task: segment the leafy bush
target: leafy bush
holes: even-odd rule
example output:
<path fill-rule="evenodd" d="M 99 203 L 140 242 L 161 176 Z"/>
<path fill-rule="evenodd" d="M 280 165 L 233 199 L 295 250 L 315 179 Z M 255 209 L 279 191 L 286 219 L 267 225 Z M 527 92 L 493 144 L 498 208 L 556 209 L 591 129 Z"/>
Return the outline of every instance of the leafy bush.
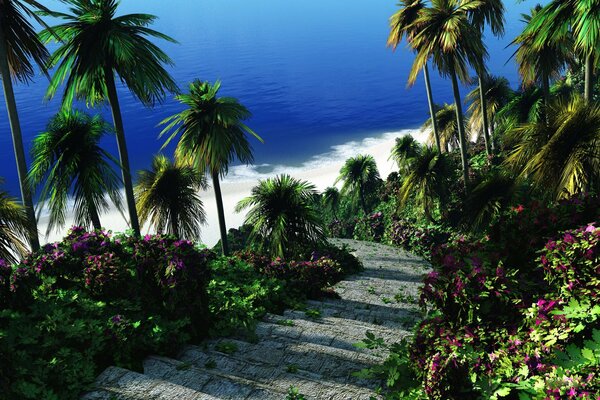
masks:
<path fill-rule="evenodd" d="M 381 212 L 376 212 L 365 217 L 358 219 L 354 231 L 354 239 L 371 241 L 378 242 L 382 241 L 385 229 L 383 213 Z"/>
<path fill-rule="evenodd" d="M 276 278 L 272 278 L 258 272 L 251 263 L 243 261 L 238 258 L 233 257 L 225 259 L 220 259 L 210 264 L 212 279 L 208 285 L 209 303 L 210 310 L 213 321 L 212 333 L 222 335 L 233 333 L 245 333 L 253 328 L 255 321 L 261 317 L 267 312 L 281 312 L 289 299 L 285 290 L 285 283 Z"/>
<path fill-rule="evenodd" d="M 598 297 L 600 260 L 599 229 L 590 224 L 561 234 L 559 239 L 549 239 L 539 252 L 530 249 L 526 252 L 535 261 L 520 265 L 510 264 L 508 260 L 519 260 L 524 254 L 512 255 L 504 241 L 483 240 L 472 242 L 461 240 L 440 247 L 433 254 L 434 271 L 427 276 L 420 301 L 433 310 L 433 316 L 419 324 L 410 350 L 411 358 L 429 397 L 434 399 L 461 398 L 498 398 L 512 395 L 522 399 L 595 398 L 600 392 L 599 359 L 595 339 L 597 322 L 600 317 L 600 301 Z M 539 209 L 541 214 L 554 210 L 557 219 L 549 221 L 545 230 L 537 231 L 541 235 L 557 226 L 568 223 L 566 218 L 574 202 L 564 202 L 555 207 Z M 512 226 L 518 229 L 523 225 L 521 210 L 515 210 L 511 217 L 519 221 Z M 533 233 L 522 239 L 537 243 Z M 571 220 L 578 221 L 586 217 L 578 214 Z M 584 206 L 577 209 L 583 213 L 590 209 Z M 540 225 L 542 221 L 533 219 L 532 225 Z M 592 203 L 587 200 L 579 205 Z"/>
<path fill-rule="evenodd" d="M 93 380 L 102 369 L 112 364 L 139 370 L 142 358 L 151 352 L 168 353 L 189 340 L 204 337 L 209 327 L 209 303 L 206 289 L 210 276 L 208 265 L 215 257 L 212 252 L 197 249 L 192 243 L 158 235 L 138 238 L 121 235 L 114 237 L 108 232 L 86 232 L 80 228 L 73 228 L 62 242 L 47 245 L 15 266 L 9 268 L 3 261 L 0 265 L 0 297 L 2 304 L 0 315 L 0 391 L 5 398 L 58 399 L 76 398 L 82 388 Z"/>
<path fill-rule="evenodd" d="M 423 227 L 404 219 L 393 218 L 391 222 L 386 228 L 385 237 L 386 242 L 400 247 L 423 257 L 429 258 L 434 248 L 447 242 L 451 237 L 450 233 L 446 230 L 436 226 L 429 226 Z"/>

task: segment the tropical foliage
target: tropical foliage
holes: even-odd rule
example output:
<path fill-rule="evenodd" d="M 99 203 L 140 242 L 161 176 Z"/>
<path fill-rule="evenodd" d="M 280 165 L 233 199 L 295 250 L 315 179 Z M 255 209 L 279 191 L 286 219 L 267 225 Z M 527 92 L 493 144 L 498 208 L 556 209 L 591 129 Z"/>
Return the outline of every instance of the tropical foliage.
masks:
<path fill-rule="evenodd" d="M 28 222 L 27 215 L 23 207 L 17 203 L 15 199 L 11 198 L 8 193 L 2 190 L 0 193 L 0 258 L 9 262 L 16 262 L 18 258 L 26 255 L 28 251 L 26 242 L 30 235 L 30 226 Z M 4 182 L 0 178 L 0 183 Z"/>
<path fill-rule="evenodd" d="M 48 206 L 49 214 L 46 235 L 54 228 L 64 227 L 67 213 L 72 209 L 75 223 L 81 226 L 101 229 L 100 214 L 114 207 L 121 210 L 121 197 L 119 189 L 119 179 L 111 166 L 112 158 L 106 151 L 101 148 L 99 142 L 111 129 L 99 115 L 93 116 L 77 111 L 62 111 L 51 120 L 46 129 L 35 138 L 32 150 L 33 161 L 29 172 L 28 179 L 33 188 L 41 186 L 40 197 L 40 213 Z M 112 203 L 108 203 L 107 196 Z"/>
<path fill-rule="evenodd" d="M 207 185 L 204 176 L 199 174 L 190 166 L 174 163 L 164 155 L 158 155 L 153 158 L 151 170 L 143 170 L 138 172 L 138 180 L 134 189 L 137 201 L 138 213 L 142 224 L 148 223 L 160 234 L 164 233 L 181 238 L 196 240 L 200 239 L 200 225 L 205 223 L 206 217 L 203 207 L 203 203 L 198 194 L 201 189 L 205 189 Z"/>
<path fill-rule="evenodd" d="M 140 231 L 133 191 L 133 186 L 123 123 L 115 81 L 115 74 L 134 96 L 146 106 L 151 106 L 163 99 L 167 93 L 179 91 L 177 86 L 163 65 L 173 64 L 168 56 L 151 40 L 161 39 L 170 42 L 175 42 L 170 37 L 149 28 L 157 17 L 146 14 L 117 15 L 119 0 L 68 0 L 70 13 L 44 12 L 43 14 L 64 20 L 64 23 L 42 31 L 39 37 L 45 42 L 57 41 L 59 46 L 49 59 L 48 66 L 55 69 L 46 95 L 51 98 L 63 87 L 63 107 L 70 108 L 74 100 L 82 100 L 92 106 L 107 100 L 111 108 L 119 152 L 120 163 L 131 227 L 137 235 Z"/>
<path fill-rule="evenodd" d="M 237 212 L 249 209 L 244 223 L 253 227 L 250 236 L 251 241 L 257 244 L 260 250 L 267 250 L 270 254 L 280 257 L 293 256 L 300 249 L 310 244 L 317 245 L 325 239 L 322 224 L 318 211 L 313 206 L 312 198 L 316 191 L 314 186 L 308 182 L 296 179 L 288 175 L 281 175 L 274 178 L 260 181 L 257 187 L 253 187 L 251 196 L 240 201 L 236 207 Z"/>
<path fill-rule="evenodd" d="M 360 201 L 360 205 L 365 215 L 370 211 L 367 202 L 367 192 L 375 188 L 380 180 L 379 174 L 375 160 L 371 155 L 358 155 L 347 160 L 340 170 L 340 174 L 336 180 L 336 182 L 343 181 L 342 194 L 352 196 Z"/>
<path fill-rule="evenodd" d="M 176 150 L 178 159 L 190 165 L 200 174 L 209 173 L 212 179 L 217 205 L 223 254 L 229 254 L 226 234 L 225 217 L 219 179 L 226 174 L 230 163 L 236 160 L 248 165 L 253 162 L 252 148 L 246 135 L 250 135 L 262 142 L 261 138 L 243 122 L 251 117 L 251 112 L 234 98 L 217 96 L 222 83 L 218 81 L 214 84 L 197 80 L 189 84 L 189 93 L 176 96 L 177 100 L 187 108 L 183 111 L 164 120 L 161 124 L 166 126 L 160 135 L 169 135 L 164 146 L 180 135 Z"/>
<path fill-rule="evenodd" d="M 44 24 L 34 11 L 43 11 L 47 9 L 35 0 L 5 0 L 0 3 L 0 75 L 2 79 L 3 89 L 11 130 L 14 150 L 22 201 L 25 207 L 30 228 L 28 237 L 32 249 L 36 251 L 39 247 L 39 241 L 32 197 L 26 182 L 27 170 L 26 160 L 18 112 L 12 82 L 12 78 L 22 82 L 27 82 L 34 77 L 34 62 L 42 71 L 46 72 L 46 61 L 49 56 L 48 51 L 38 37 L 30 21 L 34 20 Z"/>

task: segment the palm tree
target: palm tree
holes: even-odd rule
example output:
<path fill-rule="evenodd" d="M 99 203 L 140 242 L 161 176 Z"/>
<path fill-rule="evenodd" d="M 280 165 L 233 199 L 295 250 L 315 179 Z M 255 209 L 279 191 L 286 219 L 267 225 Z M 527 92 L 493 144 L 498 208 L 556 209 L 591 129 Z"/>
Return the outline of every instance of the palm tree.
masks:
<path fill-rule="evenodd" d="M 335 187 L 327 187 L 323 193 L 322 200 L 323 204 L 326 208 L 330 209 L 332 213 L 335 220 L 337 220 L 337 211 L 339 208 L 341 197 L 339 190 Z"/>
<path fill-rule="evenodd" d="M 26 242 L 31 236 L 31 226 L 25 208 L 19 204 L 6 191 L 0 190 L 0 259 L 4 259 L 10 263 L 18 262 L 17 256 L 25 256 L 28 250 Z M 4 182 L 0 177 L 0 185 Z"/>
<path fill-rule="evenodd" d="M 105 193 L 120 211 L 121 207 L 119 188 L 120 180 L 110 165 L 109 161 L 117 162 L 105 151 L 99 145 L 101 138 L 111 131 L 111 127 L 98 115 L 92 117 L 82 112 L 63 110 L 51 119 L 46 129 L 35 138 L 32 150 L 33 161 L 29 172 L 28 179 L 33 188 L 42 184 L 40 210 L 48 201 L 50 214 L 46 235 L 55 227 L 64 225 L 66 213 L 69 207 L 69 195 L 73 195 L 75 224 L 83 226 L 91 226 L 95 229 L 101 229 L 99 214 L 109 209 L 110 205 L 107 201 Z"/>
<path fill-rule="evenodd" d="M 198 194 L 199 190 L 207 188 L 205 177 L 197 173 L 191 166 L 175 164 L 163 155 L 156 155 L 152 162 L 152 169 L 139 171 L 137 184 L 134 189 L 136 196 L 139 216 L 142 224 L 149 222 L 160 233 L 164 232 L 181 238 L 200 239 L 200 224 L 205 224 L 206 216 L 203 207 L 203 203 Z"/>
<path fill-rule="evenodd" d="M 456 106 L 453 104 L 449 104 L 445 103 L 443 106 L 435 105 L 436 111 L 435 115 L 438 125 L 441 146 L 446 152 L 459 147 L 459 139 L 456 114 Z M 420 130 L 424 131 L 431 129 L 432 123 L 432 119 L 427 119 Z M 432 145 L 436 142 L 432 131 L 428 138 L 428 144 Z"/>
<path fill-rule="evenodd" d="M 49 59 L 49 67 L 56 68 L 48 89 L 47 96 L 51 99 L 64 84 L 63 105 L 69 109 L 75 99 L 85 100 L 91 106 L 107 100 L 112 112 L 131 227 L 138 236 L 140 231 L 136 208 L 124 129 L 115 80 L 115 74 L 132 94 L 146 106 L 151 106 L 163 100 L 167 92 L 175 92 L 179 89 L 163 65 L 172 65 L 171 60 L 162 50 L 148 39 L 152 38 L 175 42 L 170 37 L 149 28 L 157 17 L 145 14 L 132 14 L 116 16 L 119 0 L 69 0 L 71 14 L 51 12 L 46 14 L 65 20 L 65 23 L 43 31 L 39 35 L 44 42 L 57 41 L 59 46 Z"/>
<path fill-rule="evenodd" d="M 39 247 L 39 241 L 32 197 L 26 182 L 27 167 L 17 107 L 12 83 L 12 79 L 22 82 L 26 82 L 33 78 L 35 72 L 32 61 L 39 66 L 42 71 L 46 72 L 45 63 L 50 54 L 38 38 L 34 29 L 29 20 L 33 19 L 41 23 L 34 10 L 47 10 L 35 0 L 2 0 L 0 4 L 0 72 L 11 131 L 22 201 L 25 208 L 30 227 L 29 241 L 32 249 L 36 251 Z"/>
<path fill-rule="evenodd" d="M 176 96 L 177 100 L 188 108 L 179 113 L 171 116 L 160 123 L 166 126 L 160 135 L 170 134 L 163 147 L 180 134 L 181 136 L 176 148 L 176 152 L 178 159 L 190 164 L 202 175 L 206 170 L 212 178 L 218 213 L 223 254 L 228 255 L 227 232 L 219 178 L 227 174 L 229 163 L 236 159 L 245 164 L 253 163 L 253 156 L 251 147 L 246 135 L 250 135 L 262 142 L 261 138 L 243 122 L 251 117 L 251 112 L 234 98 L 217 96 L 222 83 L 218 81 L 213 84 L 196 80 L 189 85 L 189 93 Z"/>
<path fill-rule="evenodd" d="M 458 80 L 465 82 L 470 81 L 468 66 L 472 66 L 477 71 L 483 71 L 482 60 L 487 59 L 487 51 L 483 44 L 479 28 L 471 24 L 469 13 L 482 5 L 482 0 L 432 0 L 431 6 L 424 9 L 419 15 L 416 22 L 421 28 L 419 32 L 413 39 L 414 46 L 418 51 L 409 76 L 409 82 L 414 82 L 418 73 L 430 57 L 434 65 L 443 76 L 449 76 L 452 81 L 456 110 L 463 174 L 465 188 L 468 192 L 469 173 L 466 136 L 462 108 L 462 102 L 459 91 Z"/>
<path fill-rule="evenodd" d="M 366 198 L 366 189 L 370 186 L 375 184 L 380 178 L 376 163 L 374 159 L 371 155 L 358 155 L 355 157 L 349 158 L 342 167 L 339 175 L 334 184 L 343 181 L 343 186 L 341 191 L 343 195 L 353 195 L 358 196 L 363 212 L 367 215 L 369 211 L 367 207 Z"/>
<path fill-rule="evenodd" d="M 532 20 L 542 9 L 542 5 L 538 5 L 532 9 L 530 15 L 522 14 L 522 22 L 527 24 L 523 32 L 514 39 L 512 43 L 518 46 L 514 55 L 519 66 L 519 72 L 526 87 L 536 84 L 539 84 L 542 88 L 546 106 L 549 106 L 550 100 L 550 91 L 551 81 L 560 77 L 561 72 L 567 63 L 573 63 L 572 50 L 574 46 L 573 38 L 571 34 L 566 34 L 553 41 L 539 39 L 543 34 L 542 28 Z"/>
<path fill-rule="evenodd" d="M 494 220 L 504 210 L 511 204 L 520 189 L 513 177 L 498 170 L 494 170 L 485 176 L 483 180 L 476 185 L 467 198 L 462 221 L 469 229 L 475 232 L 480 232 L 485 230 Z"/>
<path fill-rule="evenodd" d="M 483 0 L 480 6 L 476 7 L 469 11 L 471 23 L 478 28 L 482 37 L 486 24 L 490 26 L 493 35 L 500 38 L 504 33 L 504 8 L 502 0 Z M 486 148 L 486 152 L 488 155 L 492 154 L 492 144 L 490 135 L 487 106 L 487 99 L 485 95 L 487 91 L 487 71 L 485 67 L 485 61 L 482 53 L 482 58 L 480 64 L 481 69 L 477 71 L 479 84 L 478 86 L 479 90 L 482 123 L 483 134 Z"/>
<path fill-rule="evenodd" d="M 489 121 L 490 145 L 492 150 L 496 149 L 493 141 L 496 118 L 496 114 L 500 109 L 506 105 L 511 98 L 513 92 L 507 79 L 503 77 L 499 77 L 488 75 L 483 79 L 485 90 L 484 96 L 486 100 L 487 121 Z M 483 116 L 483 106 L 480 88 L 479 87 L 472 90 L 466 97 L 470 105 L 468 109 L 470 116 L 470 124 L 472 132 L 483 132 L 485 129 L 485 122 Z"/>
<path fill-rule="evenodd" d="M 405 172 L 409 171 L 414 158 L 419 155 L 421 148 L 420 144 L 410 135 L 406 135 L 395 139 L 395 144 L 388 159 L 393 159 L 396 163 L 401 171 Z M 430 122 L 436 120 L 429 119 Z"/>
<path fill-rule="evenodd" d="M 418 16 L 425 6 L 422 0 L 401 0 L 399 6 L 401 7 L 390 19 L 390 35 L 389 33 L 387 44 L 395 50 L 402 41 L 405 35 L 410 46 L 413 38 L 419 30 L 419 26 L 415 24 Z M 437 124 L 435 117 L 435 108 L 432 95 L 430 79 L 427 63 L 423 65 L 423 71 L 429 108 L 433 130 L 433 134 L 436 139 L 436 143 L 441 153 Z"/>
<path fill-rule="evenodd" d="M 316 191 L 314 185 L 304 181 L 296 179 L 284 174 L 270 179 L 260 181 L 258 186 L 254 187 L 250 196 L 240 201 L 236 207 L 236 213 L 249 208 L 244 224 L 252 226 L 250 238 L 262 250 L 268 250 L 272 256 L 284 257 L 293 255 L 295 250 L 306 244 L 317 244 L 324 241 L 325 237 L 319 212 L 312 205 L 312 199 Z"/>
<path fill-rule="evenodd" d="M 597 190 L 600 182 L 600 105 L 588 102 L 578 96 L 568 101 L 559 101 L 549 107 L 548 122 L 528 123 L 516 129 L 514 134 L 521 139 L 509 155 L 505 163 L 524 179 L 530 179 L 541 192 L 550 194 L 555 199 L 591 190 Z"/>
<path fill-rule="evenodd" d="M 416 202 L 420 205 L 425 215 L 430 221 L 434 221 L 433 212 L 437 201 L 443 203 L 448 196 L 448 189 L 450 186 L 449 178 L 452 170 L 447 159 L 447 155 L 438 152 L 433 147 L 425 146 L 420 153 L 415 159 L 412 165 L 410 174 L 406 177 L 399 191 L 399 205 L 402 206 L 406 204 L 410 198 L 414 198 Z"/>
<path fill-rule="evenodd" d="M 536 33 L 532 47 L 540 51 L 546 46 L 559 46 L 572 35 L 574 42 L 574 49 L 578 56 L 585 61 L 585 84 L 584 96 L 586 100 L 590 100 L 593 93 L 593 75 L 595 62 L 598 57 L 598 49 L 600 45 L 600 26 L 597 22 L 600 17 L 600 10 L 595 1 L 563 0 L 553 0 L 533 15 L 527 27 L 527 31 Z"/>

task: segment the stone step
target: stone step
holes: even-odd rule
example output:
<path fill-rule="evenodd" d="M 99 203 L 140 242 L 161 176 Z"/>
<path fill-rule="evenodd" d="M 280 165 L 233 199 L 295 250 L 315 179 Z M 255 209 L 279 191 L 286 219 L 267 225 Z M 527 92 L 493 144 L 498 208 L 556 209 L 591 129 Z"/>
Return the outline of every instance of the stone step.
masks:
<path fill-rule="evenodd" d="M 220 398 L 209 395 L 190 388 L 160 379 L 157 379 L 143 374 L 116 367 L 109 367 L 99 376 L 94 384 L 95 388 L 81 397 L 82 400 L 168 400 L 176 399 L 183 400 L 220 400 Z"/>
<path fill-rule="evenodd" d="M 206 365 L 211 362 L 214 370 L 226 375 L 231 380 L 241 379 L 245 381 L 251 381 L 276 392 L 286 393 L 290 387 L 298 388 L 300 392 L 310 399 L 369 399 L 376 394 L 373 390 L 357 386 L 351 383 L 341 383 L 329 381 L 327 377 L 305 370 L 290 371 L 283 365 L 276 366 L 239 359 L 216 351 L 204 350 L 196 346 L 188 346 L 179 357 L 180 361 L 190 364 L 200 369 L 206 370 Z M 204 388 L 203 392 L 211 393 Z"/>
<path fill-rule="evenodd" d="M 229 400 L 263 399 L 268 400 L 282 400 L 285 396 L 285 392 L 270 387 L 259 382 L 238 376 L 218 367 L 223 365 L 216 365 L 212 368 L 199 364 L 162 357 L 154 356 L 147 358 L 144 362 L 144 373 L 149 376 L 166 381 L 214 396 L 220 399 Z"/>
<path fill-rule="evenodd" d="M 314 317 L 306 314 L 306 311 L 286 310 L 283 315 L 287 318 L 293 316 L 296 318 L 313 319 L 334 318 L 338 320 L 349 320 L 357 322 L 361 325 L 374 326 L 381 326 L 389 328 L 401 330 L 406 329 L 405 325 L 406 321 L 410 318 L 412 313 L 399 309 L 389 308 L 389 311 L 382 311 L 361 309 L 344 306 L 331 306 L 324 302 L 322 306 L 315 308 L 320 312 L 320 316 Z"/>
<path fill-rule="evenodd" d="M 371 332 L 377 337 L 381 337 L 389 343 L 398 342 L 404 337 L 411 333 L 406 330 L 393 329 L 382 326 L 364 323 L 346 319 L 323 317 L 316 319 L 307 318 L 302 312 L 288 312 L 283 315 L 267 314 L 257 325 L 255 334 L 259 337 L 267 337 L 271 340 L 278 340 L 278 338 L 292 339 L 298 342 L 305 342 L 349 350 L 356 350 L 355 343 L 364 340 L 367 331 Z M 365 349 L 361 352 L 371 352 Z M 294 325 L 288 327 L 290 323 Z"/>
<path fill-rule="evenodd" d="M 368 386 L 373 383 L 360 380 L 351 375 L 355 372 L 379 364 L 382 360 L 374 355 L 362 353 L 358 351 L 343 349 L 283 338 L 272 339 L 260 337 L 258 343 L 249 343 L 241 340 L 221 339 L 208 342 L 203 345 L 204 351 L 210 356 L 213 351 L 219 351 L 219 346 L 235 346 L 237 350 L 228 356 L 232 358 L 255 363 L 283 367 L 287 369 L 302 371 L 306 374 L 314 374 L 325 376 L 331 381 L 346 383 L 353 383 L 363 386 Z"/>

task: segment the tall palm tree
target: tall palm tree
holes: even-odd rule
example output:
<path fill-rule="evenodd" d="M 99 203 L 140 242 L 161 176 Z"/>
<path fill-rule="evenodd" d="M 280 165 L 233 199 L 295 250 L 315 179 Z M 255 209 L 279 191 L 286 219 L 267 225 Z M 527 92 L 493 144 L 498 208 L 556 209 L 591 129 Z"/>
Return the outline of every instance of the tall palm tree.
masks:
<path fill-rule="evenodd" d="M 526 87 L 536 84 L 539 84 L 542 88 L 546 106 L 549 106 L 550 100 L 550 92 L 551 80 L 559 78 L 562 71 L 568 63 L 573 63 L 572 51 L 574 47 L 573 37 L 570 33 L 557 37 L 556 40 L 543 40 L 543 29 L 533 19 L 542 9 L 542 5 L 538 5 L 532 9 L 530 15 L 522 14 L 522 22 L 527 23 L 522 33 L 515 38 L 512 43 L 518 46 L 514 55 L 519 67 L 519 72 Z"/>
<path fill-rule="evenodd" d="M 389 158 L 394 160 L 402 172 L 408 172 L 415 157 L 419 155 L 421 148 L 420 144 L 410 135 L 406 135 L 396 139 Z M 435 116 L 434 119 L 429 119 L 429 121 L 435 121 Z"/>
<path fill-rule="evenodd" d="M 339 190 L 335 187 L 327 187 L 323 193 L 322 198 L 323 205 L 327 208 L 331 210 L 333 216 L 337 221 L 337 211 L 340 205 L 341 197 Z"/>
<path fill-rule="evenodd" d="M 425 215 L 430 221 L 434 221 L 433 212 L 437 202 L 444 202 L 448 196 L 449 180 L 452 170 L 447 159 L 447 155 L 438 152 L 433 147 L 425 146 L 420 153 L 415 159 L 412 165 L 410 174 L 406 177 L 399 191 L 399 205 L 404 206 L 411 197 L 420 205 Z"/>
<path fill-rule="evenodd" d="M 254 160 L 251 146 L 246 135 L 250 135 L 262 142 L 261 138 L 243 122 L 251 117 L 251 112 L 234 98 L 217 96 L 222 83 L 218 81 L 214 84 L 196 80 L 189 85 L 189 93 L 179 95 L 175 98 L 187 108 L 179 113 L 171 116 L 160 123 L 166 126 L 160 135 L 169 134 L 163 147 L 176 137 L 181 135 L 175 151 L 178 159 L 186 162 L 194 167 L 201 174 L 207 172 L 211 175 L 217 205 L 223 254 L 229 254 L 225 217 L 219 179 L 226 174 L 230 163 L 236 159 L 245 164 L 250 164 Z"/>
<path fill-rule="evenodd" d="M 25 256 L 28 250 L 26 242 L 31 237 L 31 226 L 25 208 L 14 199 L 4 190 L 0 190 L 0 258 L 12 263 L 17 262 L 17 256 Z M 0 177 L 0 185 L 4 182 Z"/>
<path fill-rule="evenodd" d="M 39 241 L 32 197 L 26 182 L 27 168 L 20 124 L 14 92 L 12 79 L 22 82 L 26 82 L 33 78 L 35 72 L 32 61 L 40 67 L 42 71 L 46 72 L 45 66 L 49 53 L 37 36 L 36 32 L 29 21 L 33 19 L 42 22 L 33 11 L 38 10 L 47 10 L 35 0 L 2 0 L 0 4 L 0 74 L 2 78 L 3 90 L 12 134 L 12 138 L 22 201 L 26 211 L 30 229 L 29 241 L 32 249 L 36 251 L 39 247 Z"/>
<path fill-rule="evenodd" d="M 254 187 L 250 196 L 240 201 L 236 207 L 236 213 L 249 208 L 244 225 L 252 225 L 251 239 L 262 250 L 268 250 L 272 256 L 284 257 L 293 255 L 294 251 L 300 246 L 308 244 L 316 244 L 324 241 L 325 237 L 320 214 L 312 205 L 312 199 L 316 191 L 314 186 L 308 182 L 296 179 L 284 174 L 270 179 L 260 181 L 258 186 Z"/>
<path fill-rule="evenodd" d="M 531 180 L 539 190 L 555 198 L 559 198 L 599 188 L 600 180 L 600 106 L 586 101 L 578 96 L 568 101 L 559 101 L 551 105 L 548 122 L 531 123 L 523 125 L 515 130 L 515 134 L 521 140 L 513 149 L 506 161 L 507 165 L 513 168 L 522 178 Z"/>
<path fill-rule="evenodd" d="M 114 123 L 124 186 L 131 227 L 139 236 L 139 223 L 136 211 L 126 140 L 115 80 L 115 74 L 138 100 L 146 106 L 151 106 L 163 100 L 167 92 L 176 92 L 178 89 L 173 79 L 162 65 L 172 65 L 172 61 L 150 38 L 175 42 L 172 38 L 149 28 L 157 17 L 145 14 L 132 14 L 116 16 L 119 0 L 68 0 L 71 14 L 54 12 L 45 14 L 65 20 L 66 22 L 41 32 L 40 37 L 44 42 L 57 41 L 59 46 L 49 59 L 49 67 L 56 68 L 48 89 L 47 96 L 51 99 L 64 84 L 63 105 L 69 109 L 74 99 L 81 99 L 92 105 L 105 101 L 109 102 Z"/>
<path fill-rule="evenodd" d="M 445 103 L 443 106 L 435 105 L 436 111 L 435 115 L 438 125 L 441 146 L 446 152 L 459 147 L 459 139 L 455 105 Z M 432 119 L 427 119 L 421 128 L 422 131 L 426 131 L 432 127 Z M 428 144 L 432 145 L 436 142 L 432 131 L 428 138 Z"/>
<path fill-rule="evenodd" d="M 498 77 L 490 75 L 486 75 L 483 79 L 484 85 L 486 89 L 484 94 L 486 105 L 487 122 L 489 121 L 490 144 L 493 151 L 495 149 L 494 140 L 494 134 L 496 114 L 499 110 L 506 105 L 511 98 L 513 92 L 507 79 L 503 77 Z M 481 92 L 479 86 L 470 92 L 466 97 L 470 105 L 468 109 L 470 116 L 470 124 L 472 132 L 483 132 L 485 129 L 485 124 L 483 116 L 483 107 Z"/>
<path fill-rule="evenodd" d="M 481 35 L 477 26 L 471 24 L 469 13 L 482 5 L 482 0 L 431 0 L 431 6 L 424 9 L 419 15 L 416 22 L 421 28 L 419 32 L 413 39 L 414 46 L 418 51 L 409 76 L 409 82 L 414 82 L 418 73 L 429 58 L 432 58 L 433 64 L 443 76 L 449 76 L 452 81 L 456 110 L 463 174 L 465 188 L 468 192 L 469 176 L 467 145 L 462 107 L 462 102 L 459 91 L 458 80 L 469 82 L 469 64 L 477 71 L 483 70 L 482 61 L 487 58 L 487 51 L 482 41 Z"/>
<path fill-rule="evenodd" d="M 578 57 L 584 60 L 585 66 L 585 75 L 584 96 L 586 100 L 590 100 L 593 93 L 593 76 L 595 64 L 599 58 L 598 49 L 600 45 L 600 26 L 597 22 L 600 18 L 600 9 L 596 1 L 564 0 L 553 0 L 533 15 L 527 27 L 528 31 L 537 33 L 532 46 L 540 50 L 549 45 L 558 46 L 572 35 L 574 42 L 574 49 Z"/>
<path fill-rule="evenodd" d="M 163 155 L 156 155 L 152 162 L 152 169 L 139 171 L 137 184 L 134 189 L 136 196 L 139 216 L 142 224 L 149 222 L 160 233 L 165 233 L 193 240 L 200 238 L 200 225 L 205 224 L 206 220 L 203 203 L 198 194 L 201 189 L 206 189 L 207 185 L 205 177 L 197 173 L 191 166 L 174 163 Z"/>
<path fill-rule="evenodd" d="M 64 225 L 66 213 L 69 207 L 69 195 L 73 195 L 75 224 L 83 226 L 91 226 L 95 229 L 101 229 L 100 213 L 109 209 L 110 205 L 106 198 L 106 193 L 119 210 L 121 209 L 121 197 L 119 191 L 120 181 L 109 162 L 117 163 L 99 144 L 102 137 L 113 129 L 98 115 L 92 117 L 82 112 L 63 110 L 51 119 L 46 129 L 35 138 L 32 150 L 33 161 L 29 172 L 28 179 L 33 188 L 42 184 L 40 210 L 48 202 L 50 214 L 46 234 L 56 227 Z"/>
<path fill-rule="evenodd" d="M 402 41 L 405 35 L 410 46 L 412 43 L 412 39 L 419 30 L 419 26 L 415 24 L 418 16 L 425 6 L 423 0 L 401 0 L 399 5 L 400 9 L 390 17 L 390 32 L 388 38 L 387 44 L 395 50 Z M 436 144 L 440 153 L 441 150 L 435 113 L 435 108 L 431 88 L 430 77 L 427 62 L 423 67 L 423 71 L 429 108 L 433 130 L 433 134 L 436 139 Z"/>
<path fill-rule="evenodd" d="M 469 11 L 471 23 L 478 28 L 482 37 L 486 24 L 490 27 L 492 34 L 497 37 L 503 36 L 504 32 L 504 8 L 502 0 L 482 0 L 481 5 Z M 485 61 L 482 57 L 480 68 L 477 72 L 478 76 L 480 103 L 482 111 L 482 127 L 486 150 L 489 156 L 492 152 L 492 142 L 490 138 L 490 134 L 487 107 L 487 99 L 485 95 L 487 91 L 487 77 L 488 73 L 485 67 Z"/>
<path fill-rule="evenodd" d="M 370 185 L 374 185 L 376 181 L 380 180 L 379 174 L 375 160 L 371 155 L 358 155 L 355 157 L 349 158 L 342 167 L 339 175 L 335 182 L 336 184 L 343 180 L 343 185 L 341 191 L 343 195 L 353 195 L 358 197 L 363 211 L 367 215 L 369 211 L 367 207 L 366 198 L 366 190 Z"/>

